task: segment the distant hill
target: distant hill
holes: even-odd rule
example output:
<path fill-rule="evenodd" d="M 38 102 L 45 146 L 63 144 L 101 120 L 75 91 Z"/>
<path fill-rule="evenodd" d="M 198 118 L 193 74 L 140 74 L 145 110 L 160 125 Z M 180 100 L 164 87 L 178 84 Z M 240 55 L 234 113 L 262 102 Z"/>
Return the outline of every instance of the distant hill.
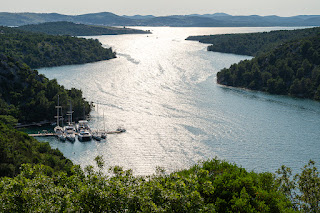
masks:
<path fill-rule="evenodd" d="M 63 35 L 80 36 L 103 35 L 107 35 L 128 34 L 144 34 L 149 33 L 151 32 L 139 30 L 127 28 L 108 27 L 104 26 L 95 26 L 91 25 L 77 24 L 70 22 L 64 21 L 60 21 L 62 22 L 47 22 L 38 24 L 26 25 L 18 27 L 18 29 L 33 32 L 39 32 L 48 34 L 53 35 Z"/>
<path fill-rule="evenodd" d="M 18 26 L 30 24 L 35 24 L 47 22 L 68 21 L 76 23 L 111 26 L 162 26 L 185 27 L 258 27 L 281 26 L 320 26 L 320 15 L 303 15 L 290 17 L 268 16 L 260 16 L 256 15 L 246 16 L 234 16 L 223 13 L 207 14 L 201 15 L 197 14 L 187 15 L 180 15 L 156 17 L 151 15 L 147 16 L 142 16 L 138 15 L 132 16 L 121 16 L 108 12 L 94 13 L 78 15 L 66 15 L 54 13 L 14 13 L 0 12 L 0 25 L 7 26 Z"/>
<path fill-rule="evenodd" d="M 155 16 L 151 15 L 135 15 L 131 16 L 123 15 L 122 17 L 133 19 L 141 20 L 142 19 L 148 19 L 155 18 Z"/>
<path fill-rule="evenodd" d="M 208 47 L 208 51 L 209 51 L 238 54 L 243 55 L 257 56 L 259 53 L 263 53 L 269 51 L 285 42 L 295 39 L 299 39 L 307 37 L 314 36 L 320 33 L 320 27 L 311 28 L 294 30 L 280 30 L 268 32 L 254 33 L 228 34 L 215 35 L 193 36 L 188 37 L 186 40 L 195 40 L 203 43 L 212 44 Z"/>

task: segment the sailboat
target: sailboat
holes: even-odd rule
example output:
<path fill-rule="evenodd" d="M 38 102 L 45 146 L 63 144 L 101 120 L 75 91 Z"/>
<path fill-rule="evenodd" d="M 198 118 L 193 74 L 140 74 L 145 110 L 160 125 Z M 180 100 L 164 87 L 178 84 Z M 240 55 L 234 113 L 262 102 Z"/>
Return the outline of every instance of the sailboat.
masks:
<path fill-rule="evenodd" d="M 59 139 L 59 140 L 64 141 L 66 140 L 66 134 L 65 136 L 63 128 L 60 126 L 60 117 L 62 122 L 62 116 L 60 116 L 60 110 L 62 113 L 62 108 L 59 104 L 59 94 L 58 96 L 58 104 L 55 108 L 57 109 L 57 115 L 55 117 L 57 120 L 57 125 L 54 129 L 54 131 L 56 135 Z"/>
<path fill-rule="evenodd" d="M 72 113 L 73 113 L 72 109 L 72 105 L 71 100 L 69 100 L 70 102 L 70 107 L 68 112 L 67 110 L 68 121 L 68 125 L 64 127 L 64 131 L 66 135 L 67 140 L 69 140 L 71 142 L 75 142 L 75 135 L 76 131 L 74 125 L 72 123 Z"/>
<path fill-rule="evenodd" d="M 101 137 L 102 139 L 106 139 L 107 136 L 105 128 L 105 123 L 104 114 L 104 110 L 103 112 L 103 121 L 104 129 L 101 133 Z"/>
<path fill-rule="evenodd" d="M 94 140 L 101 141 L 102 140 L 101 133 L 98 129 L 94 130 L 92 132 L 92 137 Z M 98 104 L 97 106 L 97 113 L 98 111 Z"/>

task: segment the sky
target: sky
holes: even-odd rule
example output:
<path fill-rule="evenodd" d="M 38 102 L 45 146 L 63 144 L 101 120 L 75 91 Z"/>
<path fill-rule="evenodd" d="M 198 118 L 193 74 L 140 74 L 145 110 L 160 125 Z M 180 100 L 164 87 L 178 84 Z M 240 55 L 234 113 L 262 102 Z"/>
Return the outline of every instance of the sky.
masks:
<path fill-rule="evenodd" d="M 158 1 L 150 0 L 0 0 L 0 12 L 32 12 L 49 13 L 53 12 L 70 15 L 74 15 L 101 12 L 111 12 L 120 15 L 153 15 L 157 16 L 174 15 L 201 14 L 211 14 L 219 12 L 223 12 L 232 15 L 276 15 L 286 17 L 297 15 L 320 15 L 320 0 L 235 0 L 156 0 Z"/>

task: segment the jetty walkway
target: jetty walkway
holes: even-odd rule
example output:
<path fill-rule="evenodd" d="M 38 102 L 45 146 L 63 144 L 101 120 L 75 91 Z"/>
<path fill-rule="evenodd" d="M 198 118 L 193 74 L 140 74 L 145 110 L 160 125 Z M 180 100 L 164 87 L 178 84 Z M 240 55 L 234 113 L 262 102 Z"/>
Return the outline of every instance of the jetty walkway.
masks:
<path fill-rule="evenodd" d="M 40 132 L 38 133 L 32 134 L 28 134 L 29 136 L 34 137 L 45 137 L 56 136 L 56 133 L 44 132 Z M 119 134 L 124 132 L 122 131 L 107 131 L 104 133 L 109 134 Z M 78 134 L 77 132 L 76 135 Z"/>

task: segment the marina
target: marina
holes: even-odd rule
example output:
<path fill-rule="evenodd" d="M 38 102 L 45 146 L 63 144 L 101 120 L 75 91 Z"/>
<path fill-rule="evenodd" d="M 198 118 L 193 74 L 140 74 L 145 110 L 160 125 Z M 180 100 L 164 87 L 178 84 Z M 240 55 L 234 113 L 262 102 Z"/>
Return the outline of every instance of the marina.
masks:
<path fill-rule="evenodd" d="M 28 136 L 35 137 L 48 137 L 57 136 L 57 134 L 56 133 L 43 131 L 43 132 L 34 133 L 30 134 L 28 134 Z M 115 130 L 117 131 L 110 131 L 102 132 L 105 134 L 117 134 L 124 133 L 124 131 L 119 131 Z M 77 135 L 80 133 L 75 133 L 75 135 Z"/>
<path fill-rule="evenodd" d="M 53 130 L 55 132 L 50 132 L 46 129 L 38 132 L 38 133 L 27 134 L 32 137 L 57 137 L 60 141 L 64 142 L 67 140 L 71 142 L 75 142 L 76 135 L 79 141 L 83 142 L 84 141 L 90 141 L 93 139 L 97 141 L 100 141 L 107 138 L 107 134 L 117 134 L 127 132 L 123 127 L 119 127 L 114 131 L 105 131 L 105 121 L 104 124 L 103 130 L 95 130 L 90 128 L 88 122 L 85 118 L 85 113 L 83 116 L 84 120 L 80 120 L 75 124 L 72 120 L 72 115 L 74 111 L 72 111 L 72 104 L 70 99 L 69 101 L 70 105 L 69 109 L 66 114 L 68 118 L 68 123 L 63 128 L 63 121 L 64 119 L 62 115 L 62 108 L 59 102 L 59 96 L 58 94 L 57 106 L 54 107 L 57 109 L 57 115 L 55 116 L 56 120 L 56 125 Z M 104 118 L 104 112 L 103 114 L 103 120 Z"/>

